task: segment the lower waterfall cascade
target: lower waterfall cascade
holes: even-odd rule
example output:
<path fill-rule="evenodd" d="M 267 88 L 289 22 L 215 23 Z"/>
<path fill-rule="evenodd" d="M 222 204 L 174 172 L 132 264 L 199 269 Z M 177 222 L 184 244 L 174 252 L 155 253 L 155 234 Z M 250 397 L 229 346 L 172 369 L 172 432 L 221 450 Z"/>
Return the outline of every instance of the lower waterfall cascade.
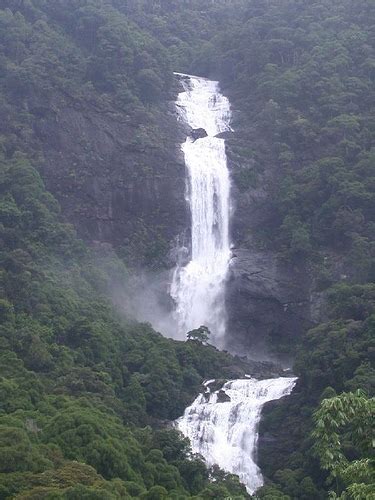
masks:
<path fill-rule="evenodd" d="M 255 461 L 258 433 L 258 428 L 262 408 L 266 402 L 278 399 L 291 393 L 295 385 L 297 378 L 281 378 L 258 380 L 252 378 L 229 381 L 225 383 L 221 390 L 211 393 L 209 386 L 212 381 L 205 382 L 206 392 L 198 396 L 191 406 L 186 409 L 184 415 L 176 421 L 176 425 L 183 435 L 189 438 L 193 452 L 202 455 L 209 466 L 216 464 L 226 471 L 238 475 L 241 481 L 246 487 L 247 491 L 251 494 L 263 485 L 263 478 L 260 470 Z"/>
<path fill-rule="evenodd" d="M 170 293 L 176 304 L 175 315 L 179 331 L 179 338 L 185 338 L 186 332 L 204 325 L 212 332 L 211 341 L 218 347 L 222 347 L 225 333 L 225 315 L 224 288 L 230 256 L 229 228 L 230 196 L 230 183 L 224 139 L 215 136 L 230 129 L 230 105 L 228 99 L 219 92 L 218 82 L 194 76 L 178 74 L 184 90 L 179 94 L 176 105 L 180 118 L 193 129 L 201 132 L 199 138 L 188 137 L 182 146 L 188 177 L 187 196 L 191 213 L 191 261 L 185 266 L 177 266 L 173 278 Z"/>

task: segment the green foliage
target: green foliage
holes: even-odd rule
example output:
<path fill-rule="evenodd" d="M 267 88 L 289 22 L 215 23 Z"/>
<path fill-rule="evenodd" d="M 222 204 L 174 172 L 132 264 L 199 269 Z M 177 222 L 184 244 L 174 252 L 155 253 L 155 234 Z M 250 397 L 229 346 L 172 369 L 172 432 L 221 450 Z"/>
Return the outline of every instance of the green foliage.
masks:
<path fill-rule="evenodd" d="M 363 432 L 371 440 L 369 413 L 369 408 L 373 406 L 373 400 L 367 398 L 375 392 L 375 373 L 372 367 L 374 328 L 372 285 L 339 285 L 331 289 L 329 296 L 329 307 L 330 321 L 323 323 L 307 332 L 299 349 L 295 363 L 295 370 L 299 378 L 296 391 L 285 402 L 271 404 L 261 425 L 260 433 L 273 432 L 278 434 L 278 444 L 260 456 L 261 464 L 279 490 L 293 498 L 302 498 L 302 481 L 312 481 L 311 488 L 317 489 L 311 498 L 326 498 L 326 470 L 332 473 L 333 469 L 337 470 L 337 492 L 344 498 L 365 498 L 374 487 L 365 482 L 351 488 L 350 481 L 345 483 L 345 478 L 349 476 L 352 466 L 359 469 L 356 478 L 360 478 L 360 469 L 369 467 L 369 449 L 358 433 Z M 356 497 L 354 491 L 357 487 L 365 490 Z M 316 418 L 322 421 L 313 433 Z M 343 391 L 362 391 L 347 394 Z M 349 490 L 343 493 L 346 483 Z M 321 465 L 317 462 L 318 455 Z"/>
<path fill-rule="evenodd" d="M 374 312 L 375 302 L 375 286 L 372 282 L 364 285 L 355 285 L 351 286 L 347 284 L 340 284 L 333 287 L 329 290 L 328 295 L 329 312 L 331 317 L 337 318 L 341 317 L 347 319 L 360 320 L 364 320 Z"/>
<path fill-rule="evenodd" d="M 200 12 L 201 23 L 205 20 L 209 43 L 203 44 L 191 65 L 193 70 L 218 77 L 230 95 L 236 109 L 242 110 L 234 116 L 241 139 L 236 141 L 243 151 L 241 165 L 245 165 L 249 156 L 245 151 L 250 146 L 257 151 L 257 163 L 267 166 L 268 175 L 257 178 L 267 193 L 267 204 L 272 207 L 267 224 L 271 233 L 263 243 L 279 248 L 284 256 L 292 260 L 299 256 L 312 259 L 325 247 L 348 250 L 350 279 L 364 281 L 373 276 L 374 258 L 372 217 L 374 165 L 373 137 L 374 133 L 373 109 L 374 97 L 374 80 L 373 63 L 375 59 L 373 40 L 374 4 L 367 0 L 359 0 L 354 8 L 352 0 L 302 2 L 295 0 L 262 2 L 251 0 L 226 5 L 227 25 L 220 25 L 224 17 L 220 2 L 209 13 L 213 21 L 212 26 Z M 250 162 L 234 173 L 234 180 L 242 191 L 254 188 L 254 164 Z M 264 219 L 258 235 L 262 240 Z M 203 68 L 201 59 L 210 59 Z M 207 58 L 208 44 L 211 52 Z"/>
<path fill-rule="evenodd" d="M 225 27 L 214 16 L 221 18 L 220 6 L 209 13 L 219 26 L 217 30 L 206 22 L 208 38 L 196 55 L 190 67 L 195 71 L 218 78 L 233 103 L 236 137 L 228 142 L 233 165 L 233 180 L 242 194 L 239 201 L 242 219 L 246 224 L 246 208 L 262 214 L 251 226 L 252 237 L 247 239 L 245 231 L 238 245 L 257 244 L 274 252 L 294 266 L 304 269 L 326 304 L 323 321 L 305 334 L 298 345 L 294 370 L 299 377 L 298 385 L 292 396 L 285 401 L 267 405 L 260 431 L 265 436 L 259 457 L 263 471 L 273 481 L 259 492 L 260 498 L 327 498 L 326 471 L 321 468 L 312 449 L 313 414 L 324 395 L 362 389 L 371 396 L 374 390 L 373 350 L 374 324 L 374 182 L 374 37 L 375 3 L 367 0 L 334 2 L 322 0 L 312 2 L 293 0 L 250 1 L 234 2 L 237 11 L 231 15 Z M 347 498 L 371 498 L 372 489 L 358 485 L 346 493 Z"/>
<path fill-rule="evenodd" d="M 14 98 L 25 98 L 43 91 L 48 94 L 54 89 L 63 89 L 78 95 L 81 87 L 88 89 L 93 88 L 101 93 L 111 94 L 125 104 L 136 104 L 140 98 L 148 102 L 158 100 L 169 87 L 171 80 L 168 55 L 160 43 L 107 2 L 101 1 L 77 2 L 70 0 L 64 4 L 58 3 L 48 3 L 32 0 L 28 3 L 10 2 L 9 9 L 1 10 L 0 39 L 3 43 L 2 62 L 6 71 L 3 83 L 5 90 L 9 91 Z"/>
<path fill-rule="evenodd" d="M 198 342 L 203 344 L 208 342 L 207 341 L 209 340 L 210 332 L 208 328 L 203 325 L 198 328 L 188 332 L 187 335 L 187 339 L 189 340 Z"/>
<path fill-rule="evenodd" d="M 366 397 L 362 390 L 354 393 L 344 393 L 332 398 L 323 400 L 314 415 L 315 427 L 313 434 L 315 442 L 314 451 L 320 460 L 321 466 L 329 471 L 332 479 L 340 480 L 343 484 L 336 493 L 341 493 L 338 498 L 335 494 L 334 498 L 348 499 L 353 498 L 366 498 L 367 494 L 373 493 L 375 489 L 375 477 L 371 453 L 373 445 L 373 418 L 375 410 L 375 399 Z M 348 460 L 343 451 L 343 440 L 347 449 L 349 444 L 355 449 L 357 456 L 355 460 Z"/>
<path fill-rule="evenodd" d="M 5 498 L 115 499 L 120 498 L 247 498 L 237 479 L 216 470 L 210 472 L 175 431 L 154 431 L 148 426 L 179 416 L 198 391 L 203 378 L 231 376 L 232 358 L 205 344 L 207 332 L 197 331 L 186 344 L 163 339 L 148 326 L 121 320 L 101 292 L 111 281 L 128 276 L 128 270 L 113 254 L 98 258 L 77 239 L 73 229 L 59 218 L 59 205 L 46 191 L 37 170 L 42 164 L 42 145 L 34 128 L 72 100 L 78 105 L 87 102 L 105 111 L 109 104 L 134 125 L 133 147 L 143 151 L 161 141 L 155 124 L 157 114 L 173 96 L 171 69 L 219 77 L 235 108 L 235 128 L 241 132 L 234 154 L 246 160 L 232 177 L 244 196 L 262 185 L 270 211 L 255 239 L 293 263 L 308 263 L 327 298 L 327 321 L 306 333 L 298 350 L 295 369 L 300 378 L 296 391 L 286 402 L 270 404 L 260 432 L 279 433 L 267 458 L 261 456 L 262 467 L 273 482 L 260 490 L 259 498 L 326 499 L 326 470 L 321 469 L 315 452 L 324 441 L 324 433 L 312 438 L 313 414 L 322 399 L 333 397 L 333 403 L 322 403 L 324 431 L 338 425 L 328 436 L 342 438 L 341 457 L 345 464 L 336 475 L 340 482 L 337 494 L 344 498 L 365 498 L 373 493 L 368 475 L 368 456 L 350 433 L 352 422 L 338 415 L 356 402 L 355 396 L 334 396 L 340 392 L 361 389 L 372 395 L 375 381 L 371 355 L 374 330 L 374 248 L 373 239 L 374 125 L 373 114 L 375 66 L 374 43 L 374 5 L 373 1 L 227 0 L 213 2 L 169 0 L 86 0 L 4 0 L 0 8 L 0 260 L 0 497 Z M 139 219 L 137 229 L 122 250 L 128 262 L 137 254 L 159 266 L 167 247 L 159 227 L 149 228 Z"/>
<path fill-rule="evenodd" d="M 233 358 L 201 343 L 171 341 L 154 332 L 150 326 L 122 320 L 102 293 L 113 274 L 126 276 L 127 272 L 115 256 L 103 260 L 101 273 L 96 270 L 96 256 L 77 239 L 72 228 L 60 220 L 58 203 L 46 192 L 40 176 L 23 156 L 16 154 L 13 159 L 0 161 L 0 205 L 3 211 L 0 230 L 3 245 L 0 252 L 0 340 L 2 349 L 0 358 L 0 491 L 3 498 L 31 498 L 94 499 L 191 497 L 210 487 L 210 476 L 203 462 L 193 457 L 187 443 L 175 432 L 163 431 L 165 443 L 149 426 L 161 419 L 173 419 L 179 416 L 199 391 L 202 380 L 216 375 L 229 376 Z M 218 480 L 220 489 L 228 496 L 242 487 L 224 477 Z"/>
<path fill-rule="evenodd" d="M 59 205 L 46 191 L 40 176 L 27 159 L 39 166 L 41 147 L 32 130 L 34 120 L 40 123 L 53 112 L 56 94 L 80 103 L 87 99 L 103 110 L 110 101 L 136 124 L 134 144 L 138 148 L 153 147 L 158 139 L 150 123 L 154 120 L 153 107 L 162 106 L 171 89 L 170 54 L 178 49 L 168 52 L 150 31 L 147 22 L 134 22 L 141 2 L 126 7 L 123 2 L 91 1 L 45 2 L 41 0 L 22 2 L 8 0 L 0 7 L 0 107 L 3 120 L 0 130 L 0 235 L 2 242 L 0 254 L 1 365 L 0 372 L 1 496 L 5 498 L 141 498 L 188 497 L 209 487 L 210 478 L 202 461 L 192 458 L 187 444 L 174 431 L 168 438 L 170 447 L 180 449 L 178 456 L 163 455 L 149 425 L 157 419 L 173 419 L 180 415 L 199 390 L 201 381 L 220 372 L 226 377 L 225 367 L 232 364 L 231 358 L 211 347 L 174 342 L 161 337 L 148 326 L 120 320 L 101 292 L 112 281 L 126 275 L 127 271 L 115 256 L 102 257 L 99 272 L 96 258 L 76 237 L 73 229 L 59 220 Z M 142 252 L 149 260 L 157 261 L 165 252 L 166 244 L 155 226 L 151 243 L 148 230 L 140 221 L 140 235 L 134 235 L 131 253 Z M 232 485 L 228 483 L 221 488 L 229 497 Z"/>
<path fill-rule="evenodd" d="M 90 109 L 100 121 L 104 118 L 121 122 L 127 133 L 121 134 L 119 147 L 126 149 L 132 159 L 127 163 L 127 172 L 122 174 L 131 177 L 135 191 L 145 183 L 151 183 L 154 176 L 161 176 L 171 169 L 164 160 L 156 161 L 167 156 L 170 139 L 164 124 L 173 119 L 164 117 L 165 100 L 172 99 L 173 77 L 168 50 L 146 28 L 139 25 L 121 10 L 115 1 L 99 0 L 57 2 L 47 2 L 39 0 L 1 2 L 0 9 L 0 112 L 2 118 L 0 129 L 0 159 L 13 160 L 20 150 L 37 169 L 49 178 L 49 185 L 60 202 L 65 203 L 67 191 L 73 196 L 72 203 L 68 202 L 77 217 L 86 212 L 91 200 L 81 194 L 97 175 L 97 168 L 103 169 L 101 174 L 110 176 L 117 169 L 118 161 L 100 151 L 97 140 L 84 133 L 80 123 L 75 147 L 59 145 L 60 139 L 52 139 L 53 129 L 62 125 L 63 117 L 71 113 L 76 116 L 84 109 Z M 165 256 L 167 252 L 165 213 L 161 213 L 157 224 L 146 217 L 140 208 L 138 219 L 128 222 L 126 234 L 118 242 L 118 247 L 123 246 L 127 264 L 154 267 L 165 266 Z M 9 221 L 18 217 L 10 193 L 1 201 L 0 212 L 3 219 Z M 46 151 L 50 147 L 55 148 L 63 163 L 57 166 Z M 107 134 L 100 125 L 98 129 L 108 145 Z M 69 159 L 61 150 L 69 149 Z M 147 163 L 153 158 L 151 170 Z M 86 121 L 87 114 L 79 116 Z M 98 209 L 93 202 L 92 210 Z"/>
<path fill-rule="evenodd" d="M 371 342 L 374 332 L 373 317 L 363 323 L 352 321 L 334 321 L 320 325 L 309 332 L 306 336 L 304 345 L 301 349 L 295 365 L 306 387 L 315 392 L 316 395 L 320 394 L 327 386 L 334 387 L 336 391 L 343 391 L 347 385 L 351 383 L 351 379 L 363 363 L 370 362 L 371 352 Z M 371 371 L 368 371 L 368 381 L 371 385 Z"/>

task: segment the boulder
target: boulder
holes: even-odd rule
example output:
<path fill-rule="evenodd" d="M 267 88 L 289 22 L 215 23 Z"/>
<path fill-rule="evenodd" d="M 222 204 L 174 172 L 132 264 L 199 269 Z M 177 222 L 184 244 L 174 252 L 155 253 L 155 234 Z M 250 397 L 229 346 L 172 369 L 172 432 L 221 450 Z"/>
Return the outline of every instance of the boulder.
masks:
<path fill-rule="evenodd" d="M 229 402 L 231 401 L 231 399 L 229 395 L 225 393 L 225 391 L 221 389 L 221 390 L 218 391 L 217 397 L 217 401 L 218 403 Z"/>
<path fill-rule="evenodd" d="M 205 129 L 203 128 L 199 128 L 195 129 L 192 129 L 190 135 L 194 140 L 198 140 L 196 139 L 207 137 L 208 135 Z"/>

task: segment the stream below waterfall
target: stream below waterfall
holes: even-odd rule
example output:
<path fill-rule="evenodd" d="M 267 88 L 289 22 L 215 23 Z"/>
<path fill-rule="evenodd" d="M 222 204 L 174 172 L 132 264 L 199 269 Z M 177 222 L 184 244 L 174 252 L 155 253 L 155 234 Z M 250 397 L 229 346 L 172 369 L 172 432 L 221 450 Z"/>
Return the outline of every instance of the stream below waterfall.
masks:
<path fill-rule="evenodd" d="M 187 171 L 187 198 L 191 214 L 191 260 L 184 266 L 177 266 L 174 272 L 170 292 L 176 306 L 174 314 L 178 327 L 179 338 L 186 338 L 186 333 L 203 325 L 207 326 L 211 333 L 210 342 L 219 348 L 225 347 L 226 322 L 225 305 L 225 284 L 230 258 L 229 220 L 230 216 L 230 181 L 225 148 L 225 140 L 217 135 L 230 129 L 231 110 L 229 100 L 220 93 L 218 82 L 199 77 L 176 73 L 184 90 L 179 94 L 176 104 L 179 116 L 192 130 L 192 136 L 188 136 L 182 147 Z M 207 381 L 205 394 L 200 394 L 176 424 L 179 430 L 190 439 L 193 452 L 201 454 L 209 465 L 217 464 L 226 471 L 236 474 L 251 494 L 263 484 L 262 474 L 255 462 L 257 448 L 258 430 L 262 407 L 266 402 L 280 398 L 291 393 L 295 384 L 296 378 L 280 378 L 257 380 L 252 378 L 233 380 L 224 384 L 221 392 L 211 392 Z"/>

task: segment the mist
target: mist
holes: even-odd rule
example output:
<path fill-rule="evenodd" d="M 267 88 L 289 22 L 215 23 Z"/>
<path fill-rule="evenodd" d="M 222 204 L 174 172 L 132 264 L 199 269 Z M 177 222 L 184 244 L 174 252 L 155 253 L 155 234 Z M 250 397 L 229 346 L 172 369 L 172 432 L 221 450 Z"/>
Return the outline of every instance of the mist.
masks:
<path fill-rule="evenodd" d="M 174 314 L 175 305 L 169 293 L 173 270 L 167 270 L 160 273 L 153 273 L 143 269 L 138 275 L 131 276 L 127 282 L 112 284 L 110 291 L 111 298 L 118 311 L 126 317 L 141 322 L 146 322 L 151 324 L 154 330 L 162 334 L 163 336 L 177 340 L 185 340 L 185 335 L 178 332 L 177 320 Z"/>

